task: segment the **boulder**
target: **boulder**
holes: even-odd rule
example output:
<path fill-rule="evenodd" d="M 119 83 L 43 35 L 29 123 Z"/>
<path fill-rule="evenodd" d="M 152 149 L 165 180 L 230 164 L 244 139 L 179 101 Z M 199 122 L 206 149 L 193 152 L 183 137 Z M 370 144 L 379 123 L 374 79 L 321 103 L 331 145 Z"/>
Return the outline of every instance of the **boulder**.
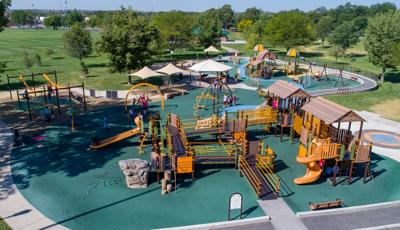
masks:
<path fill-rule="evenodd" d="M 134 189 L 147 188 L 150 169 L 150 164 L 148 161 L 140 159 L 135 158 L 135 159 L 120 160 L 119 163 L 120 168 L 125 176 L 126 182 L 128 187 Z"/>

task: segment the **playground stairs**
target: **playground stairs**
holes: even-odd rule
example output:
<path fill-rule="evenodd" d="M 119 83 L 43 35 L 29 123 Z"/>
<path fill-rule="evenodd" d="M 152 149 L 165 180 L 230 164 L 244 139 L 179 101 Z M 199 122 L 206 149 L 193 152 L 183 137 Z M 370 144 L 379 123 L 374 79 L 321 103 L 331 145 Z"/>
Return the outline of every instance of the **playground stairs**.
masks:
<path fill-rule="evenodd" d="M 240 156 L 240 171 L 246 178 L 259 198 L 262 200 L 267 200 L 276 199 L 277 197 L 276 193 L 274 191 L 271 187 L 272 187 L 267 181 L 264 174 L 263 174 L 257 166 L 257 161 L 256 156 L 247 156 L 249 157 Z"/>

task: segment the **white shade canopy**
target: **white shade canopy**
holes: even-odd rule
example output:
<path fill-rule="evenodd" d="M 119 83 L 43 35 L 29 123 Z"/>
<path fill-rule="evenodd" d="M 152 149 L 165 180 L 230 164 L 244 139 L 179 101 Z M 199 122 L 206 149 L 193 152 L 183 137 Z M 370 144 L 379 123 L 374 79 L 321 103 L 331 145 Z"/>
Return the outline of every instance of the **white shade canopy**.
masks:
<path fill-rule="evenodd" d="M 136 76 L 141 78 L 142 79 L 146 79 L 152 77 L 165 75 L 160 73 L 159 73 L 152 70 L 146 66 L 144 67 L 140 70 L 134 73 L 129 74 L 129 76 Z"/>
<path fill-rule="evenodd" d="M 161 73 L 169 75 L 171 75 L 179 73 L 183 73 L 186 71 L 184 70 L 183 70 L 177 67 L 171 63 L 169 63 L 169 64 L 162 68 L 158 70 L 155 71 Z"/>
<path fill-rule="evenodd" d="M 189 69 L 196 72 L 224 72 L 229 70 L 233 68 L 210 59 L 207 60 L 194 65 L 191 67 Z"/>
<path fill-rule="evenodd" d="M 212 52 L 219 53 L 220 51 L 218 49 L 211 45 L 211 46 L 204 50 L 204 52 Z"/>

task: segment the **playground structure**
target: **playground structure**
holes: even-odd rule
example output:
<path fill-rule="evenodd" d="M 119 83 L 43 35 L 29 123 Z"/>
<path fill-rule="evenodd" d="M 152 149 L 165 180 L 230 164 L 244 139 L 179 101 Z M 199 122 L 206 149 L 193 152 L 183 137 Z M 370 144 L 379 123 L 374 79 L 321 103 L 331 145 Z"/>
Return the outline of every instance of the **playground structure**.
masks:
<path fill-rule="evenodd" d="M 72 86 L 62 87 L 58 85 L 57 80 L 57 74 L 55 70 L 54 72 L 44 73 L 34 73 L 30 74 L 31 78 L 32 85 L 30 85 L 25 81 L 24 75 L 14 76 L 7 76 L 8 87 L 10 95 L 10 99 L 13 99 L 13 95 L 10 82 L 10 79 L 17 79 L 24 85 L 25 89 L 22 93 L 17 87 L 16 92 L 18 107 L 19 110 L 23 110 L 21 101 L 25 100 L 26 102 L 28 115 L 30 120 L 33 120 L 33 112 L 37 109 L 46 108 L 52 111 L 54 106 L 57 107 L 58 113 L 61 117 L 62 113 L 61 110 L 60 99 L 62 92 L 66 91 L 66 95 L 68 99 L 69 103 L 76 102 L 83 105 L 83 110 L 86 111 L 87 107 L 86 102 L 85 89 L 84 82 L 80 85 Z M 36 83 L 35 78 L 39 77 L 39 76 L 44 78 L 48 83 L 49 88 L 43 85 L 39 86 Z M 81 96 L 77 96 L 72 93 L 72 89 L 82 89 Z M 71 109 L 70 114 L 72 118 L 72 123 L 74 123 L 74 117 L 75 113 Z M 52 102 L 52 94 L 55 94 L 56 101 L 54 105 Z M 51 74 L 54 78 L 54 81 L 50 79 Z M 32 99 L 34 98 L 38 98 L 39 102 Z M 41 101 L 43 97 L 44 101 Z"/>
<path fill-rule="evenodd" d="M 299 72 L 299 65 L 300 55 L 297 49 L 292 48 L 290 49 L 289 49 L 286 55 L 285 61 L 286 63 L 285 70 L 288 75 L 297 75 Z"/>
<path fill-rule="evenodd" d="M 323 168 L 319 163 L 324 163 L 325 166 L 329 162 L 333 164 L 333 175 L 330 179 L 333 185 L 338 184 L 337 177 L 345 176 L 349 184 L 351 183 L 354 170 L 356 164 L 360 164 L 364 166 L 364 170 L 363 181 L 366 182 L 367 177 L 372 178 L 372 174 L 369 169 L 370 158 L 372 143 L 361 143 L 361 136 L 355 137 L 350 130 L 353 122 L 360 122 L 359 134 L 361 133 L 364 119 L 351 110 L 323 98 L 318 97 L 313 99 L 302 107 L 300 113 L 295 116 L 296 128 L 294 129 L 300 136 L 300 143 L 297 158 L 297 162 L 306 165 L 307 170 L 304 176 L 293 180 L 297 184 L 306 184 L 314 182 L 320 178 Z M 347 130 L 340 128 L 344 122 L 348 124 Z M 301 120 L 301 132 L 298 124 Z"/>
<path fill-rule="evenodd" d="M 274 110 L 277 114 L 277 119 L 275 124 L 275 135 L 278 129 L 280 129 L 280 138 L 282 142 L 283 137 L 284 129 L 289 129 L 290 141 L 292 142 L 294 137 L 295 129 L 299 130 L 297 120 L 295 119 L 294 114 L 299 111 L 302 106 L 310 100 L 311 95 L 299 88 L 285 81 L 279 80 L 264 90 L 260 88 L 258 91 L 259 95 L 265 98 L 265 102 L 260 106 Z"/>
<path fill-rule="evenodd" d="M 273 53 L 271 52 L 266 49 L 261 49 L 263 50 L 260 50 L 255 58 L 251 58 L 250 62 L 247 65 L 247 75 L 251 78 L 265 78 L 269 79 L 269 78 L 273 77 L 274 73 L 275 65 L 275 61 L 278 57 Z M 267 60 L 267 62 L 264 61 Z"/>
<path fill-rule="evenodd" d="M 279 194 L 280 186 L 280 180 L 273 172 L 273 160 L 277 154 L 268 146 L 264 147 L 260 141 L 249 141 L 246 134 L 247 130 L 248 119 L 244 117 L 243 111 L 238 118 L 232 118 L 226 113 L 221 117 L 211 117 L 207 122 L 199 120 L 183 121 L 175 114 L 169 113 L 167 119 L 165 127 L 159 119 L 151 119 L 148 125 L 148 134 L 151 138 L 152 148 L 152 152 L 151 156 L 153 164 L 156 166 L 157 178 L 160 178 L 159 174 L 164 172 L 164 177 L 172 172 L 174 176 L 175 190 L 177 186 L 178 175 L 186 174 L 190 174 L 193 181 L 196 175 L 196 166 L 201 165 L 217 165 L 226 164 L 231 165 L 240 170 L 240 174 L 245 176 L 255 191 L 258 197 L 271 198 L 275 198 Z M 190 138 L 207 135 L 215 136 L 215 141 L 194 141 Z"/>
<path fill-rule="evenodd" d="M 160 97 L 162 110 L 164 110 L 164 95 L 162 94 L 160 89 L 156 86 L 146 82 L 147 83 L 140 83 L 136 84 L 129 88 L 125 98 L 125 111 L 128 111 L 129 100 L 128 100 L 130 95 L 134 95 L 135 97 L 135 101 L 137 100 L 135 90 L 141 87 L 146 87 L 146 92 L 143 94 L 147 97 L 145 98 L 148 98 L 148 88 L 150 88 L 157 92 L 157 93 L 159 96 Z"/>
<path fill-rule="evenodd" d="M 220 108 L 223 102 L 223 98 L 224 96 L 232 98 L 233 96 L 232 90 L 231 90 L 229 86 L 220 79 L 217 78 L 216 81 L 218 82 L 217 85 L 211 84 L 206 88 L 203 91 L 200 95 L 196 97 L 195 106 L 194 104 L 193 114 L 194 118 L 199 119 L 201 118 L 201 111 L 205 111 L 211 109 L 212 109 L 212 116 L 217 116 L 220 112 Z"/>

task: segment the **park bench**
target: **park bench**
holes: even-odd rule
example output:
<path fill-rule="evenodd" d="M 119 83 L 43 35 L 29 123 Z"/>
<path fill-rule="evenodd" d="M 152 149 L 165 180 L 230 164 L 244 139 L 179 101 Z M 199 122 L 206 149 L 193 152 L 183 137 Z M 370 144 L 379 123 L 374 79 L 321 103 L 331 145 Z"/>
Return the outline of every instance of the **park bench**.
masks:
<path fill-rule="evenodd" d="M 308 206 L 311 210 L 315 211 L 316 210 L 326 209 L 342 207 L 344 205 L 343 200 L 339 199 L 337 199 L 334 201 L 318 203 L 315 203 L 309 202 Z"/>

